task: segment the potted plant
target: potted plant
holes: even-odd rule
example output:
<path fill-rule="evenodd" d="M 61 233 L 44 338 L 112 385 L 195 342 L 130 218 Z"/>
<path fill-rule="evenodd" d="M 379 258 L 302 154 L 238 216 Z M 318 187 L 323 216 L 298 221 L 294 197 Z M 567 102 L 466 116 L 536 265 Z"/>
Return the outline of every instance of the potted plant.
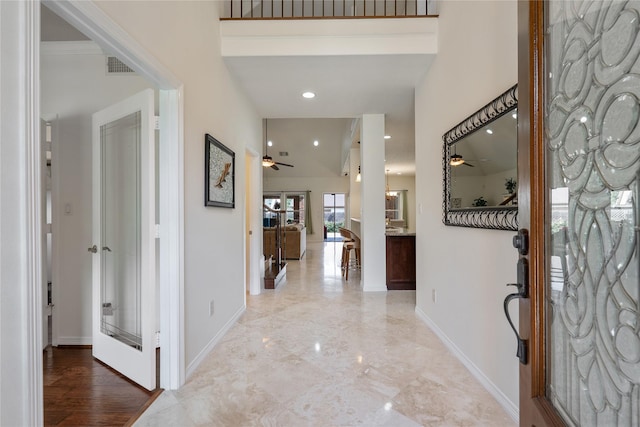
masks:
<path fill-rule="evenodd" d="M 516 180 L 512 177 L 505 180 L 505 187 L 507 191 L 509 194 L 513 194 L 516 189 L 517 185 L 517 184 Z"/>
<path fill-rule="evenodd" d="M 472 206 L 476 207 L 487 206 L 487 202 L 488 203 L 483 197 L 483 196 L 478 197 L 480 198 L 474 199 Z"/>

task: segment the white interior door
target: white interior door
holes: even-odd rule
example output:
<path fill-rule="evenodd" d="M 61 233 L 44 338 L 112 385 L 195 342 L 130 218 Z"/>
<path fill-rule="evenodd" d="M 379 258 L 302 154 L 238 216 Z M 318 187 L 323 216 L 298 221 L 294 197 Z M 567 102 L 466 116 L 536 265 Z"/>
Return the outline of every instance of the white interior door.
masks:
<path fill-rule="evenodd" d="M 155 297 L 155 199 L 153 90 L 149 89 L 94 114 L 93 119 L 93 243 L 89 249 L 93 254 L 93 356 L 149 390 L 156 389 Z"/>

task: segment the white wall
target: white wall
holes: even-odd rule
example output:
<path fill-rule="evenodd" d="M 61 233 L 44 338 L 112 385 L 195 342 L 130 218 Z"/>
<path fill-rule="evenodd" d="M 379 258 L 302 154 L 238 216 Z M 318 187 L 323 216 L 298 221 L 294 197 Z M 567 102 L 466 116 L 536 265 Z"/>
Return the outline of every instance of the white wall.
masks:
<path fill-rule="evenodd" d="M 324 193 L 349 193 L 349 177 L 317 177 L 313 178 L 301 177 L 296 178 L 269 178 L 264 180 L 263 187 L 264 191 L 311 191 L 311 199 L 312 221 L 314 233 L 307 235 L 307 242 L 318 242 L 323 240 L 323 202 L 322 198 Z M 347 200 L 347 210 L 349 204 Z"/>
<path fill-rule="evenodd" d="M 54 259 L 57 281 L 53 283 L 54 295 L 54 335 L 59 339 L 53 344 L 70 345 L 91 345 L 92 326 L 91 309 L 91 268 L 92 256 L 86 249 L 92 245 L 91 210 L 92 203 L 91 134 L 92 114 L 112 104 L 149 87 L 145 80 L 138 76 L 107 76 L 105 70 L 105 57 L 91 41 L 77 44 L 45 43 L 42 48 L 41 63 L 41 111 L 44 118 L 49 120 L 57 117 L 54 128 L 54 157 L 52 164 L 54 187 L 57 191 L 57 197 L 53 204 Z"/>
<path fill-rule="evenodd" d="M 509 291 L 504 284 L 514 282 L 517 253 L 511 246 L 512 232 L 443 226 L 442 220 L 442 134 L 517 82 L 517 1 L 453 1 L 440 3 L 439 34 L 439 53 L 423 82 L 416 89 L 416 118 L 416 157 L 417 161 L 416 180 L 418 212 L 417 229 L 417 313 L 426 315 L 477 371 L 498 398 L 515 414 L 518 400 L 518 364 L 515 354 L 515 338 L 503 314 L 502 301 Z M 437 303 L 432 302 L 432 290 L 437 291 Z M 513 317 L 517 319 L 517 307 L 512 307 Z"/>
<path fill-rule="evenodd" d="M 471 207 L 474 200 L 481 196 L 488 202 L 487 206 L 499 206 L 507 193 L 505 185 L 506 179 L 511 178 L 517 179 L 517 169 L 510 170 L 488 175 L 474 175 L 452 176 L 451 185 L 451 193 L 453 198 L 461 198 L 461 208 Z"/>
<path fill-rule="evenodd" d="M 349 184 L 350 188 L 349 207 L 350 214 L 348 218 L 361 218 L 361 194 L 362 182 L 356 182 L 356 178 L 358 173 L 358 167 L 361 171 L 360 149 L 359 148 L 351 148 L 349 152 Z M 350 225 L 350 222 L 346 222 L 347 226 L 353 228 L 353 225 Z M 359 234 L 359 229 L 360 223 L 357 224 L 358 229 L 357 234 Z"/>
<path fill-rule="evenodd" d="M 218 2 L 187 1 L 135 2 L 102 1 L 97 4 L 147 50 L 169 69 L 184 84 L 185 238 L 184 243 L 185 305 L 185 356 L 187 368 L 190 372 L 245 306 L 245 213 L 244 200 L 245 174 L 244 152 L 248 148 L 261 153 L 262 126 L 260 118 L 232 79 L 221 57 L 218 9 Z M 236 153 L 235 176 L 236 208 L 232 209 L 204 207 L 203 178 L 204 133 L 210 133 Z M 209 317 L 209 303 L 212 299 L 215 304 L 214 316 Z M 254 206 L 262 206 L 258 199 Z"/>

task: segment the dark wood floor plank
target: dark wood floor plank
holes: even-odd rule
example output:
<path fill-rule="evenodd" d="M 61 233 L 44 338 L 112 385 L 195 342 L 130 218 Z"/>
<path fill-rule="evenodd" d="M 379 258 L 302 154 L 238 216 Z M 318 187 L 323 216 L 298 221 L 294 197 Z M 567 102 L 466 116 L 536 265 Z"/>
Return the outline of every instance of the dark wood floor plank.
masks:
<path fill-rule="evenodd" d="M 65 348 L 48 347 L 43 356 L 44 374 L 43 380 L 44 388 L 44 417 L 46 426 L 123 426 L 128 424 L 139 416 L 144 409 L 159 395 L 159 390 L 150 392 L 130 381 L 117 372 L 92 357 L 90 348 L 63 347 Z"/>

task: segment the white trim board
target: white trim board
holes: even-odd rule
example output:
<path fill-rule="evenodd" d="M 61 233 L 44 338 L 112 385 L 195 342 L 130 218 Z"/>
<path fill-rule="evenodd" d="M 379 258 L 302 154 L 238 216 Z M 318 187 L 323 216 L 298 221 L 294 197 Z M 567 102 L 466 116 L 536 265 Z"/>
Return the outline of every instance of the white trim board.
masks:
<path fill-rule="evenodd" d="M 0 233 L 0 252 L 1 291 L 0 310 L 1 343 L 0 388 L 0 425 L 43 425 L 42 378 L 42 289 L 41 180 L 39 56 L 39 32 L 40 11 L 38 2 L 15 2 L 0 2 L 0 36 L 2 51 L 0 74 L 0 121 L 3 125 L 0 129 L 1 152 L 0 165 Z"/>
<path fill-rule="evenodd" d="M 519 419 L 519 410 L 517 406 L 468 358 L 455 343 L 448 338 L 448 336 L 420 309 L 416 305 L 415 312 L 419 319 L 423 321 L 438 337 L 443 343 L 453 354 L 470 372 L 482 385 L 498 402 L 512 418 L 517 423 Z"/>
<path fill-rule="evenodd" d="M 187 368 L 187 378 L 189 378 L 196 370 L 200 364 L 204 361 L 206 357 L 215 347 L 235 324 L 240 317 L 246 310 L 246 305 L 240 308 L 223 327 L 209 342 L 199 353 L 189 365 Z"/>

